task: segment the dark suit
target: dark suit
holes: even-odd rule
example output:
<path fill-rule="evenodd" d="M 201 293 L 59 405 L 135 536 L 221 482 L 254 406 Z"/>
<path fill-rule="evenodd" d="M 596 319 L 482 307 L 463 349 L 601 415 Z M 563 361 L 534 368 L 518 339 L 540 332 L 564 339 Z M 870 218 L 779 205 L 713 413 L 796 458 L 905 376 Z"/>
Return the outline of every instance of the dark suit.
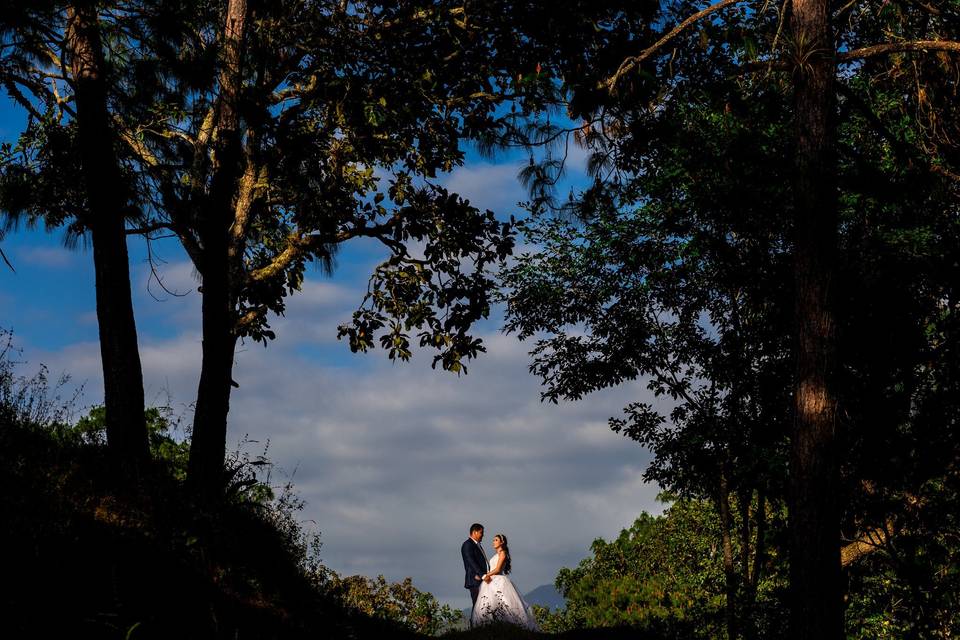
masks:
<path fill-rule="evenodd" d="M 478 596 L 481 580 L 474 577 L 484 575 L 488 569 L 486 560 L 483 553 L 478 544 L 472 538 L 468 538 L 461 546 L 461 552 L 465 570 L 465 588 L 469 589 L 472 601 L 475 605 Z"/>

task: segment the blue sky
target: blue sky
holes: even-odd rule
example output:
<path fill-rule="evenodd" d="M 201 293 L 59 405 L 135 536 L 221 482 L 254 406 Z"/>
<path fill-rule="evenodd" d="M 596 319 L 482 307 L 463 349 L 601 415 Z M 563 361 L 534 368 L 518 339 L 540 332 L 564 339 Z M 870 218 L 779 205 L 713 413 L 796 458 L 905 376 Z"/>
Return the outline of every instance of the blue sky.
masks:
<path fill-rule="evenodd" d="M 385 575 L 393 581 L 407 576 L 445 601 L 460 607 L 469 605 L 458 550 L 473 520 L 486 524 L 489 538 L 500 530 L 510 536 L 515 580 L 523 591 L 553 581 L 558 570 L 586 556 L 593 538 L 614 536 L 643 510 L 658 511 L 656 487 L 644 483 L 641 476 L 649 454 L 607 428 L 607 418 L 629 402 L 650 396 L 640 382 L 595 394 L 578 403 L 540 404 L 538 381 L 527 372 L 529 346 L 499 332 L 501 309 L 479 327 L 489 352 L 470 365 L 470 374 L 462 377 L 431 369 L 429 354 L 417 354 L 410 364 L 391 364 L 380 351 L 352 355 L 335 331 L 361 301 L 370 270 L 384 254 L 373 242 L 353 242 L 340 253 L 332 278 L 311 270 L 302 293 L 290 299 L 287 315 L 272 322 L 279 338 L 267 348 L 249 342 L 238 350 L 228 448 L 250 439 L 247 449 L 257 454 L 269 441 L 268 457 L 277 465 L 276 482 L 291 476 L 305 504 L 302 520 L 322 533 L 324 563 L 343 574 Z M 43 363 L 83 386 L 82 405 L 99 404 L 102 399 L 91 251 L 64 249 L 61 231 L 21 230 L 9 234 L 2 244 L 17 273 L 0 266 L 0 326 L 13 330 L 28 371 Z M 157 242 L 153 248 L 165 286 L 184 295 L 172 297 L 151 281 L 143 240 L 130 239 L 132 283 L 148 402 L 172 405 L 188 424 L 199 372 L 200 305 L 195 274 L 176 241 Z M 525 196 L 515 176 L 525 160 L 517 155 L 484 160 L 471 152 L 465 165 L 442 179 L 445 185 L 478 205 L 508 216 Z M 24 118 L 9 102 L 0 100 L 0 138 L 11 140 Z M 573 157 L 573 169 L 583 166 L 583 157 Z"/>

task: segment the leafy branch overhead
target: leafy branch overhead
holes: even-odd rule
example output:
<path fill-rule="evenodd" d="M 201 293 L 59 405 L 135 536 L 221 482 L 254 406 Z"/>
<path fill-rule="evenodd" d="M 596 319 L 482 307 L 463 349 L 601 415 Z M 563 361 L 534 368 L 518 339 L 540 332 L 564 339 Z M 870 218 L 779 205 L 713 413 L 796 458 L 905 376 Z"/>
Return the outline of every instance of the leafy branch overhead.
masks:
<path fill-rule="evenodd" d="M 361 308 L 354 313 L 352 324 L 339 327 L 339 337 L 347 337 L 352 351 L 366 351 L 375 347 L 377 332 L 386 329 L 378 340 L 391 359 L 408 360 L 411 356 L 411 332 L 416 331 L 419 346 L 438 350 L 432 364 L 454 372 L 466 371 L 463 360 L 472 358 L 484 350 L 481 341 L 468 333 L 474 323 L 488 316 L 495 283 L 491 268 L 500 265 L 511 252 L 514 244 L 513 222 L 499 222 L 491 211 L 481 212 L 458 196 L 434 185 L 413 189 L 404 181 L 397 181 L 391 189 L 391 198 L 399 206 L 391 222 L 391 235 L 380 238 L 392 251 L 391 257 L 374 270 Z M 422 246 L 420 255 L 411 254 L 411 246 Z"/>

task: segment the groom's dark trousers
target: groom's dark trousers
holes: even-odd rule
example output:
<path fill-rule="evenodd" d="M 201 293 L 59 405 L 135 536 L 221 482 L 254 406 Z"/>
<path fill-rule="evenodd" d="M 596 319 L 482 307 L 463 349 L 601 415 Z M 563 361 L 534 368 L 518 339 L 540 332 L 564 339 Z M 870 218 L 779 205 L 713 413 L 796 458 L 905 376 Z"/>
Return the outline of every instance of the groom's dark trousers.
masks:
<path fill-rule="evenodd" d="M 472 538 L 468 538 L 461 546 L 461 553 L 465 570 L 465 588 L 469 589 L 473 605 L 475 605 L 478 595 L 481 582 L 475 576 L 483 576 L 487 571 L 486 561 L 482 551 L 479 546 Z"/>

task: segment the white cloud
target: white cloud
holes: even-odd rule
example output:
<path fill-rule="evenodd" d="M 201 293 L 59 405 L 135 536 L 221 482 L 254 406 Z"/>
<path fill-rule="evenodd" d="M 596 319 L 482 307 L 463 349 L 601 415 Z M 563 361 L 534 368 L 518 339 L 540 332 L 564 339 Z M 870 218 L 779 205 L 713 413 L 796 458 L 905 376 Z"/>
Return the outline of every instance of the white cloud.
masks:
<path fill-rule="evenodd" d="M 292 363 L 280 350 L 258 350 L 243 354 L 244 386 L 233 395 L 232 438 L 247 433 L 259 440 L 271 439 L 270 457 L 285 469 L 297 468 L 295 482 L 308 504 L 304 517 L 317 522 L 325 540 L 324 560 L 343 573 L 383 573 L 393 580 L 411 575 L 417 584 L 450 601 L 464 606 L 467 592 L 458 586 L 461 568 L 457 550 L 470 523 L 478 519 L 491 529 L 508 533 L 517 562 L 516 578 L 522 589 L 553 581 L 559 566 L 576 564 L 596 536 L 614 536 L 644 509 L 655 510 L 656 487 L 645 486 L 640 476 L 647 458 L 640 447 L 608 430 L 606 419 L 645 391 L 637 384 L 558 406 L 539 403 L 539 383 L 527 373 L 525 347 L 507 336 L 486 335 L 489 350 L 462 378 L 431 369 L 425 353 L 408 365 L 389 365 L 380 352 L 357 357 L 375 360 L 367 370 L 332 370 L 315 363 Z"/>
<path fill-rule="evenodd" d="M 76 320 L 77 324 L 88 326 L 96 326 L 98 321 L 96 311 L 92 310 L 90 311 L 82 312 L 77 316 Z"/>
<path fill-rule="evenodd" d="M 31 246 L 21 248 L 16 252 L 17 256 L 25 265 L 49 269 L 61 269 L 75 265 L 82 255 L 77 252 L 69 250 L 61 246 Z"/>
<path fill-rule="evenodd" d="M 478 162 L 457 168 L 444 180 L 445 186 L 449 191 L 457 193 L 479 208 L 492 210 L 502 215 L 508 215 L 516 212 L 517 203 L 528 199 L 527 194 L 516 177 L 522 165 L 514 163 L 495 164 Z"/>
<path fill-rule="evenodd" d="M 425 353 L 408 364 L 390 365 L 379 352 L 355 356 L 365 366 L 345 369 L 297 358 L 288 349 L 252 348 L 238 355 L 237 378 L 243 386 L 233 392 L 228 448 L 246 437 L 269 446 L 268 457 L 287 473 L 295 469 L 294 484 L 307 503 L 302 519 L 316 522 L 324 542 L 322 557 L 329 566 L 342 573 L 384 574 L 392 580 L 412 576 L 417 585 L 458 606 L 469 606 L 467 591 L 460 586 L 462 568 L 457 550 L 474 520 L 486 524 L 489 536 L 501 530 L 510 537 L 518 586 L 527 590 L 552 581 L 561 566 L 572 566 L 587 555 L 593 538 L 614 536 L 643 510 L 656 510 L 657 487 L 644 484 L 641 475 L 648 456 L 639 446 L 609 431 L 605 420 L 628 402 L 647 394 L 639 383 L 600 393 L 576 403 L 540 404 L 538 381 L 527 373 L 526 346 L 504 335 L 485 335 L 489 351 L 473 364 L 470 375 L 460 377 L 431 369 Z M 142 349 L 148 399 L 168 390 L 177 403 L 193 399 L 199 368 L 199 336 L 185 333 L 173 340 L 145 342 Z M 56 355 L 55 365 L 87 379 L 87 398 L 99 398 L 99 354 L 94 342 L 71 346 Z M 321 287 L 314 291 L 316 304 L 338 300 L 339 292 Z M 291 342 L 298 343 L 304 336 L 290 335 Z"/>
<path fill-rule="evenodd" d="M 411 576 L 417 585 L 458 606 L 468 605 L 458 550 L 472 521 L 484 522 L 490 535 L 500 530 L 510 537 L 518 586 L 524 591 L 552 581 L 561 566 L 572 566 L 588 554 L 591 541 L 598 536 L 613 537 L 644 509 L 657 510 L 656 487 L 644 484 L 641 475 L 649 456 L 639 446 L 609 431 L 606 421 L 627 403 L 649 395 L 640 382 L 592 395 L 578 403 L 541 404 L 539 382 L 528 373 L 527 345 L 491 330 L 483 336 L 488 352 L 469 365 L 470 374 L 460 377 L 430 368 L 430 353 L 417 353 L 412 363 L 391 365 L 380 350 L 364 355 L 351 355 L 346 344 L 335 342 L 336 325 L 345 320 L 363 297 L 367 264 L 347 256 L 335 282 L 315 274 L 306 280 L 304 291 L 289 298 L 287 316 L 271 320 L 279 338 L 266 349 L 250 342 L 239 349 L 234 377 L 241 385 L 232 395 L 228 448 L 246 437 L 270 445 L 268 456 L 283 470 L 295 470 L 294 484 L 307 503 L 302 519 L 316 522 L 324 540 L 323 559 L 341 573 L 385 574 L 390 580 Z M 167 392 L 178 407 L 194 400 L 201 358 L 199 296 L 192 266 L 182 256 L 161 268 L 166 286 L 189 294 L 157 303 L 146 294 L 148 266 L 135 263 L 133 281 L 148 402 L 166 402 Z M 515 179 L 516 167 L 475 164 L 452 175 L 448 187 L 461 192 L 479 206 L 502 209 L 525 197 Z M 98 345 L 93 340 L 46 352 L 29 351 L 26 358 L 72 374 L 76 382 L 86 383 L 85 401 L 97 404 L 102 396 Z"/>

